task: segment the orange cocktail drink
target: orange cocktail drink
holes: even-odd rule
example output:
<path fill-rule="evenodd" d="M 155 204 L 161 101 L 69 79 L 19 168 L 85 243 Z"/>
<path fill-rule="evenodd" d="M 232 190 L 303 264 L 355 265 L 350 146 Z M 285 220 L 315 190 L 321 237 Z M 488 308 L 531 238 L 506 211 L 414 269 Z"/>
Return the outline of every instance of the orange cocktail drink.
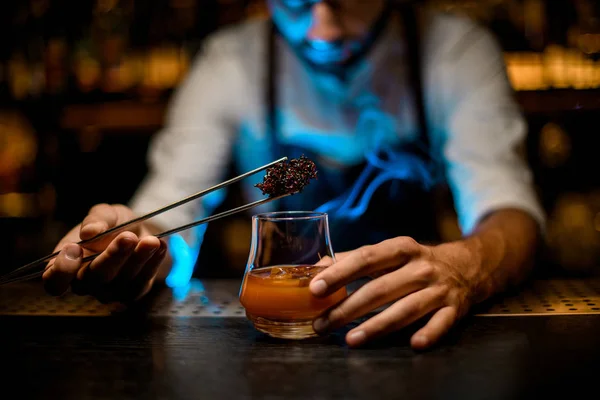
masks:
<path fill-rule="evenodd" d="M 247 316 L 257 330 L 274 337 L 290 339 L 302 339 L 317 336 L 312 326 L 313 320 L 343 300 L 347 295 L 346 289 L 342 288 L 325 298 L 317 298 L 310 292 L 309 284 L 315 276 L 335 262 L 335 257 L 330 241 L 327 214 L 314 212 L 277 212 L 257 215 L 253 217 L 253 233 L 250 254 L 240 292 L 240 301 L 246 311 Z"/>
<path fill-rule="evenodd" d="M 251 320 L 259 317 L 281 321 L 311 321 L 328 309 L 338 303 L 346 297 L 346 291 L 344 287 L 326 298 L 317 298 L 313 296 L 308 287 L 312 278 L 322 271 L 325 267 L 311 266 L 281 266 L 263 268 L 251 271 L 246 276 L 241 292 L 240 300 Z"/>

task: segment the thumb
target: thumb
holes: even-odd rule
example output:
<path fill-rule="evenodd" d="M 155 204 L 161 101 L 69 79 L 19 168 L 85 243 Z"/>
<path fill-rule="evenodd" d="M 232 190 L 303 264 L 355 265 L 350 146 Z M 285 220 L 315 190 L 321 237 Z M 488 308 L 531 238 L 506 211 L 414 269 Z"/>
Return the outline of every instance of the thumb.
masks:
<path fill-rule="evenodd" d="M 83 254 L 81 247 L 76 244 L 67 244 L 61 251 L 55 260 L 49 264 L 43 275 L 46 290 L 53 295 L 61 295 L 66 291 L 80 268 Z"/>

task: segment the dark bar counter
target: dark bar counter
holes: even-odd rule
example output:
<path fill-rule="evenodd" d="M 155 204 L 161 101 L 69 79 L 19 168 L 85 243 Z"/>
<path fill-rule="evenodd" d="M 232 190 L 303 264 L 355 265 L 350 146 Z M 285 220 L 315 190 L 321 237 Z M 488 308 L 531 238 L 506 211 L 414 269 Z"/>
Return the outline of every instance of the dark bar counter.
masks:
<path fill-rule="evenodd" d="M 523 291 L 486 305 L 461 322 L 437 347 L 425 352 L 414 352 L 408 345 L 412 328 L 396 334 L 360 349 L 349 349 L 342 340 L 349 327 L 326 337 L 304 341 L 285 341 L 272 339 L 254 330 L 236 300 L 239 282 L 231 281 L 199 281 L 186 293 L 174 293 L 167 289 L 159 289 L 134 309 L 124 310 L 72 295 L 57 299 L 46 296 L 37 282 L 0 287 L 0 361 L 2 365 L 0 398 L 47 399 L 314 399 L 496 399 L 583 398 L 583 390 L 593 390 L 585 398 L 597 398 L 600 367 L 600 311 L 592 310 L 600 299 L 599 284 L 576 281 L 562 282 L 535 282 Z"/>

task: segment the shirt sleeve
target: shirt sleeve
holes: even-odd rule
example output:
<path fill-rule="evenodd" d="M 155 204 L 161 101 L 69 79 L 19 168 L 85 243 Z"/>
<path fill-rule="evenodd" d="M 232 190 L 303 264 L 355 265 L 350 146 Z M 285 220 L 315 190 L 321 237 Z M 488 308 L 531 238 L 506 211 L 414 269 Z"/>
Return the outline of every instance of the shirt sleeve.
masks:
<path fill-rule="evenodd" d="M 136 214 L 140 215 L 155 210 L 214 185 L 222 179 L 231 155 L 231 149 L 234 138 L 236 113 L 235 92 L 239 74 L 235 61 L 228 50 L 228 44 L 220 40 L 211 40 L 196 58 L 188 75 L 173 97 L 166 117 L 165 126 L 151 141 L 148 154 L 148 173 L 131 200 L 130 206 Z M 206 210 L 206 196 L 154 217 L 152 221 L 167 230 L 192 222 L 213 210 Z"/>
<path fill-rule="evenodd" d="M 445 28 L 438 31 L 441 43 L 446 40 L 445 44 L 439 47 L 444 56 L 437 59 L 433 68 L 437 69 L 438 75 L 435 88 L 443 99 L 441 105 L 444 110 L 441 146 L 448 182 L 452 191 L 462 233 L 469 235 L 483 218 L 494 211 L 505 208 L 515 208 L 526 212 L 538 222 L 542 232 L 545 228 L 545 215 L 537 199 L 531 172 L 524 156 L 524 143 L 527 132 L 527 126 L 516 102 L 505 71 L 502 52 L 491 33 L 471 22 L 458 19 L 446 22 Z"/>

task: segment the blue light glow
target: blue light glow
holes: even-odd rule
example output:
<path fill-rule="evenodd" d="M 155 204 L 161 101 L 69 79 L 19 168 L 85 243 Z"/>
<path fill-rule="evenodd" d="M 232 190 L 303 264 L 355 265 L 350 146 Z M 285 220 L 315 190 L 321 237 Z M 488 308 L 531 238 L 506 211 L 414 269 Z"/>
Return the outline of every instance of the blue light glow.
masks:
<path fill-rule="evenodd" d="M 221 188 L 202 197 L 202 202 L 204 209 L 214 209 L 218 207 L 222 203 L 226 196 L 227 192 L 226 188 Z"/>
<path fill-rule="evenodd" d="M 340 38 L 332 41 L 309 37 L 309 33 L 314 23 L 312 6 L 320 0 L 290 0 L 282 2 L 272 2 L 270 6 L 272 17 L 279 30 L 289 43 L 301 57 L 318 66 L 329 67 L 342 63 L 361 49 L 367 46 L 367 38 L 357 39 Z"/>
<path fill-rule="evenodd" d="M 174 287 L 172 292 L 173 296 L 176 301 L 181 302 L 185 301 L 188 297 L 188 295 L 192 295 L 196 293 L 201 293 L 205 292 L 205 288 L 201 281 L 195 279 L 191 279 L 188 284 L 182 286 Z"/>
<path fill-rule="evenodd" d="M 207 223 L 193 228 L 193 238 L 191 246 L 181 235 L 176 234 L 169 237 L 168 241 L 169 249 L 173 264 L 170 272 L 166 279 L 167 286 L 184 290 L 188 287 L 194 271 L 194 269 L 200 253 L 200 249 L 207 227 Z M 218 207 L 225 198 L 227 192 L 224 188 L 210 193 L 202 198 L 202 206 L 204 211 L 203 215 L 210 215 L 214 209 Z"/>
<path fill-rule="evenodd" d="M 395 150 L 393 146 L 396 129 L 390 116 L 378 108 L 378 102 L 374 96 L 364 96 L 365 108 L 362 112 L 357 127 L 357 133 L 368 134 L 371 139 L 370 145 L 365 146 L 364 156 L 367 164 L 359 177 L 349 191 L 317 208 L 318 212 L 326 212 L 334 217 L 355 220 L 364 214 L 375 191 L 384 183 L 392 180 L 420 182 L 425 188 L 429 188 L 433 183 L 434 177 L 424 160 L 402 149 Z"/>
<path fill-rule="evenodd" d="M 341 40 L 333 41 L 328 41 L 317 39 L 308 39 L 304 41 L 301 49 L 304 56 L 315 64 L 333 64 L 338 63 L 344 60 L 349 52 L 348 44 Z"/>
<path fill-rule="evenodd" d="M 384 183 L 391 180 L 410 181 L 420 181 L 426 188 L 433 183 L 433 177 L 421 159 L 409 153 L 403 152 L 393 152 L 387 149 L 388 160 L 384 160 L 371 153 L 367 158 L 367 165 L 351 189 L 342 195 L 320 206 L 316 211 L 326 212 L 334 217 L 355 220 L 364 214 L 375 191 Z M 374 175 L 370 183 L 369 178 Z M 364 188 L 368 181 L 368 185 Z"/>
<path fill-rule="evenodd" d="M 166 279 L 166 285 L 172 288 L 179 287 L 186 287 L 191 279 L 199 253 L 200 244 L 202 239 L 196 240 L 197 245 L 193 247 L 188 244 L 181 235 L 176 234 L 169 237 L 169 249 L 173 262 L 173 264 L 170 272 Z M 202 230 L 201 234 L 202 238 L 206 229 L 206 225 L 201 225 L 199 230 Z"/>

